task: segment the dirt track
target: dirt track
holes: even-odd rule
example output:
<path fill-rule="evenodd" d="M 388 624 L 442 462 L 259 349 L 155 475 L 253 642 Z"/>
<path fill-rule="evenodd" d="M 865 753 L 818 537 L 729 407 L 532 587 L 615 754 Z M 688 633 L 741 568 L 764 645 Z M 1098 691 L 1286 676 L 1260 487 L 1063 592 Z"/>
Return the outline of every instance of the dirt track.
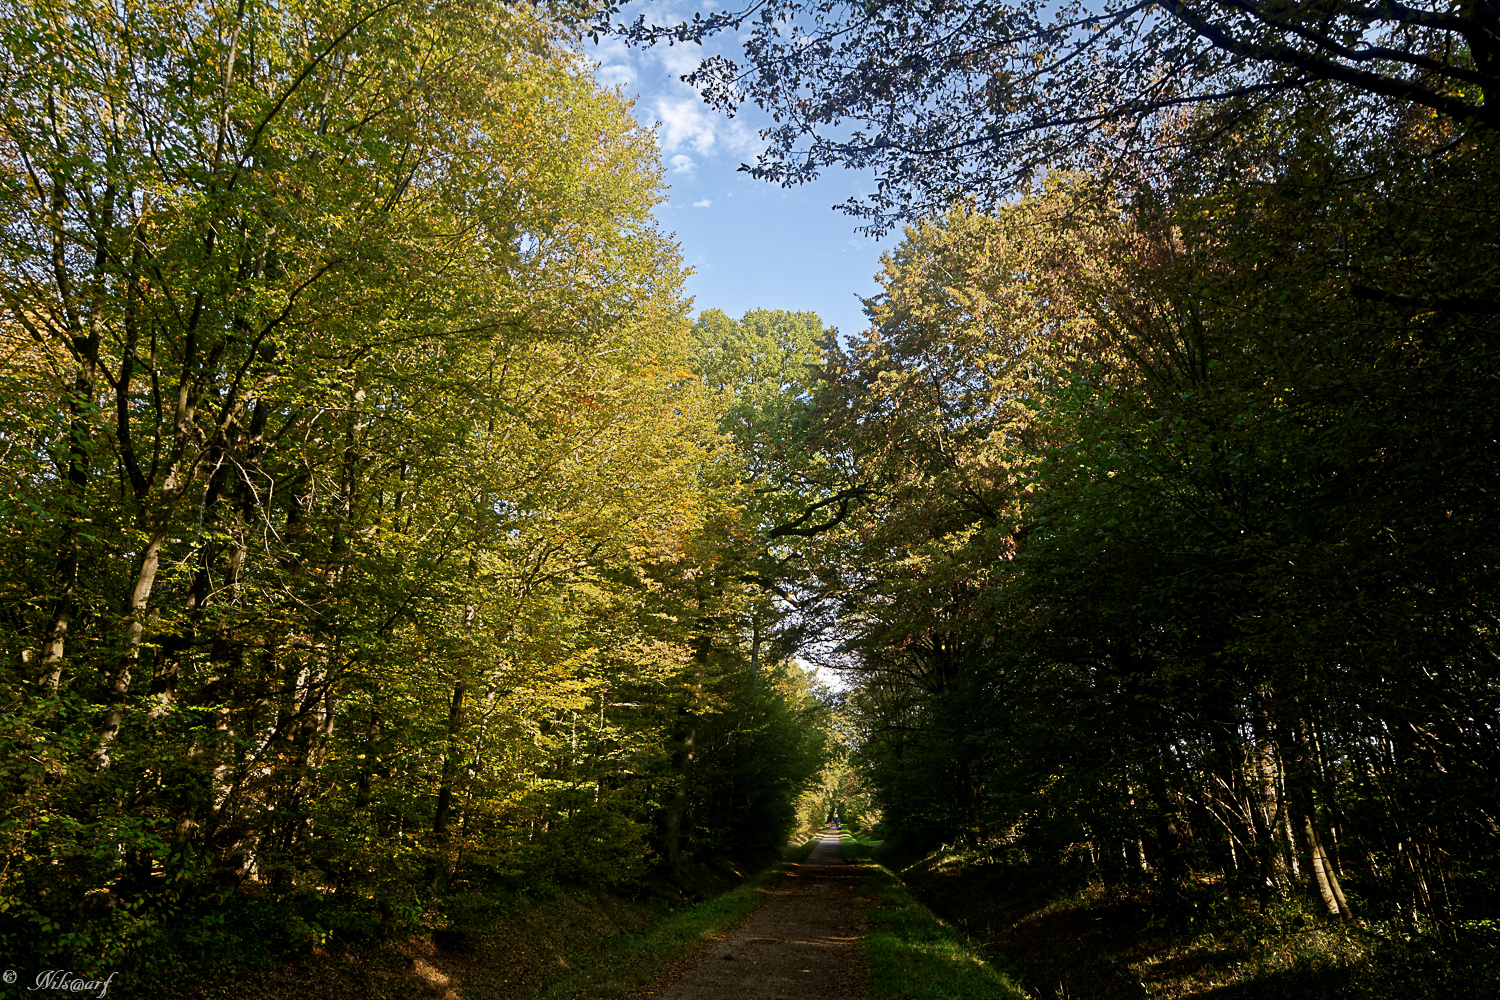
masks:
<path fill-rule="evenodd" d="M 858 938 L 861 905 L 856 896 L 861 880 L 858 868 L 845 863 L 836 835 L 825 834 L 806 860 L 766 891 L 760 905 L 726 938 L 705 951 L 683 975 L 656 995 L 656 1000 L 864 1000 L 862 968 L 854 945 Z"/>

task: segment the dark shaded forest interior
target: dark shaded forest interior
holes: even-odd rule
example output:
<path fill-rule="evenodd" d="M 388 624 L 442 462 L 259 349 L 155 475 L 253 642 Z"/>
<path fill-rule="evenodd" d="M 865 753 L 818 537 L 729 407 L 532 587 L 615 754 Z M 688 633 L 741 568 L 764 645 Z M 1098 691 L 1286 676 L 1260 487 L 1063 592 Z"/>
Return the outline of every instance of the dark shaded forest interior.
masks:
<path fill-rule="evenodd" d="M 364 973 L 331 989 L 376 996 L 438 952 L 474 956 L 504 937 L 514 978 L 493 996 L 594 995 L 564 972 L 591 956 L 676 955 L 748 910 L 785 846 L 838 819 L 1037 997 L 1491 997 L 1500 992 L 1500 116 L 1500 4 L 1491 0 L 1014 4 L 771 0 L 673 25 L 590 4 L 208 2 L 0 3 L 0 952 L 12 968 L 118 972 L 137 995 L 342 962 Z M 579 53 L 589 32 L 643 44 L 733 39 L 742 56 L 709 58 L 691 80 L 721 110 L 752 102 L 773 118 L 752 175 L 797 184 L 834 165 L 871 170 L 874 191 L 843 206 L 874 233 L 898 232 L 860 331 L 832 331 L 814 313 L 759 309 L 736 319 L 684 299 L 682 254 L 651 216 L 664 182 L 655 136 Z M 644 957 L 621 996 L 659 975 Z"/>

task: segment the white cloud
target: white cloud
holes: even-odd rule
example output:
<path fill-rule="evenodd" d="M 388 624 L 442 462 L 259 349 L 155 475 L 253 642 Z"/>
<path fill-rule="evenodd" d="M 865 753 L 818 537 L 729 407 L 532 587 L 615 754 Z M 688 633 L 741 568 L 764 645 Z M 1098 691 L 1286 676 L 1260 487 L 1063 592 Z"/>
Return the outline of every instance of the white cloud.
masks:
<path fill-rule="evenodd" d="M 658 136 L 661 147 L 667 153 L 689 150 L 701 156 L 714 156 L 722 150 L 738 156 L 752 155 L 762 147 L 759 137 L 742 123 L 707 110 L 695 95 L 681 99 L 658 97 L 654 103 L 662 128 Z"/>
<path fill-rule="evenodd" d="M 668 152 L 689 148 L 701 155 L 713 155 L 717 144 L 716 124 L 696 98 L 676 99 L 658 98 L 656 102 L 657 113 L 662 125 L 661 140 L 662 148 Z"/>
<path fill-rule="evenodd" d="M 629 89 L 635 81 L 635 72 L 633 68 L 627 65 L 619 64 L 600 65 L 596 71 L 596 78 L 606 87 L 622 87 Z"/>
<path fill-rule="evenodd" d="M 702 62 L 705 54 L 702 47 L 695 45 L 664 45 L 658 44 L 647 51 L 658 61 L 665 71 L 675 77 L 680 77 L 696 70 Z"/>
<path fill-rule="evenodd" d="M 717 170 L 719 158 L 751 159 L 765 146 L 755 131 L 739 119 L 731 119 L 705 106 L 694 90 L 679 79 L 697 68 L 702 59 L 723 47 L 716 39 L 705 46 L 660 44 L 643 48 L 633 48 L 612 37 L 605 37 L 597 45 L 585 46 L 586 55 L 598 61 L 595 77 L 606 86 L 619 86 L 639 97 L 634 111 L 643 124 L 658 120 L 657 141 L 672 173 L 690 177 L 700 176 L 700 168 Z M 671 9 L 679 6 L 677 0 L 667 0 L 663 9 L 651 11 L 658 24 L 689 20 L 694 6 L 707 0 L 689 0 L 684 11 Z M 676 157 L 686 156 L 688 166 Z"/>
<path fill-rule="evenodd" d="M 707 198 L 692 203 L 692 207 L 697 208 L 706 208 L 711 207 L 712 201 Z"/>
<path fill-rule="evenodd" d="M 738 120 L 721 119 L 722 129 L 720 134 L 728 150 L 742 157 L 748 157 L 758 153 L 763 149 L 764 144 L 757 133 Z"/>

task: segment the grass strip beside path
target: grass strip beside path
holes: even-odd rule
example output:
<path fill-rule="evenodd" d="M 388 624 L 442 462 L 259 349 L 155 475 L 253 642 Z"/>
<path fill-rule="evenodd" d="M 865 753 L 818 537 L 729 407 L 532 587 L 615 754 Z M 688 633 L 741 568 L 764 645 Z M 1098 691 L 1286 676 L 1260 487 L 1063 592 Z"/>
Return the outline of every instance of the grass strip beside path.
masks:
<path fill-rule="evenodd" d="M 864 868 L 866 890 L 876 898 L 876 905 L 864 912 L 869 927 L 860 943 L 869 973 L 869 992 L 872 1000 L 1028 1000 L 1028 994 L 1016 983 L 1012 975 L 983 960 L 954 929 L 916 900 L 897 876 L 870 858 L 874 843 L 845 833 L 841 838 L 846 858 Z"/>
<path fill-rule="evenodd" d="M 630 994 L 662 978 L 674 965 L 684 962 L 696 949 L 717 939 L 731 925 L 750 913 L 760 901 L 762 892 L 808 855 L 817 842 L 811 841 L 787 850 L 784 860 L 768 867 L 740 886 L 724 894 L 671 912 L 639 934 L 628 934 L 586 966 L 582 966 L 535 995 L 533 1000 L 605 1000 Z"/>

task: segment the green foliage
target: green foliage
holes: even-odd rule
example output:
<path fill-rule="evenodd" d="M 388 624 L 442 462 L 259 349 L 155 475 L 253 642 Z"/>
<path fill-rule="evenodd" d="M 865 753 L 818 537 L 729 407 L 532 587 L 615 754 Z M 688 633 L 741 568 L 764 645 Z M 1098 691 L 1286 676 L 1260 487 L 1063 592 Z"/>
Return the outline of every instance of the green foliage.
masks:
<path fill-rule="evenodd" d="M 755 485 L 784 484 L 805 473 L 804 463 L 818 461 L 819 455 L 801 453 L 796 444 L 805 434 L 810 415 L 807 405 L 823 354 L 820 346 L 837 331 L 825 330 L 815 313 L 756 309 L 735 320 L 712 308 L 699 315 L 692 329 L 700 346 L 695 366 L 710 391 L 725 400 L 719 429 L 733 438 L 745 464 L 744 477 Z"/>
<path fill-rule="evenodd" d="M 1494 155 L 1488 136 L 1462 140 L 1429 120 L 1397 121 L 1378 139 L 1318 131 L 1297 108 L 1271 107 L 1224 157 L 1241 168 L 1234 182 L 1208 169 L 1122 203 L 1088 180 L 1054 173 L 1044 191 L 985 216 L 961 209 L 914 226 L 887 262 L 869 333 L 829 360 L 814 441 L 849 458 L 874 499 L 814 553 L 860 686 L 847 703 L 862 736 L 852 759 L 878 797 L 885 836 L 919 856 L 944 844 L 971 860 L 1080 871 L 1100 883 L 1149 894 L 1167 923 L 1191 922 L 1195 878 L 1265 908 L 1289 899 L 1334 922 L 1391 922 L 1436 948 L 1443 935 L 1490 912 L 1480 873 L 1493 869 L 1495 796 L 1494 685 L 1495 379 Z"/>
<path fill-rule="evenodd" d="M 837 820 L 842 828 L 866 836 L 880 824 L 881 814 L 876 791 L 864 779 L 864 775 L 853 765 L 851 754 L 858 749 L 860 732 L 849 706 L 842 697 L 834 698 L 829 729 L 830 744 L 825 761 L 815 783 L 802 792 L 797 805 L 800 833 L 810 836 L 820 832 L 828 822 Z M 846 855 L 855 842 L 846 839 L 844 843 Z"/>
<path fill-rule="evenodd" d="M 785 844 L 797 829 L 796 805 L 799 796 L 825 765 L 827 712 L 809 675 L 793 664 L 784 663 L 754 675 L 739 673 L 721 690 L 726 700 L 722 710 L 705 717 L 699 729 L 699 743 L 704 755 L 697 766 L 690 810 L 696 828 L 690 842 L 705 856 L 754 857 Z"/>
<path fill-rule="evenodd" d="M 688 831 L 710 852 L 772 837 L 819 756 L 815 708 L 802 689 L 738 651 L 751 597 L 728 566 L 745 507 L 718 431 L 727 404 L 693 375 L 703 351 L 687 324 L 680 258 L 650 217 L 661 179 L 655 144 L 618 95 L 597 86 L 561 24 L 539 11 L 459 0 L 425 7 L 141 2 L 5 7 L 6 85 L 0 99 L 0 449 L 0 700 L 0 944 L 37 967 L 169 966 L 216 954 L 261 957 L 329 942 L 443 926 L 449 901 L 558 885 L 630 886 L 662 862 L 671 788 L 695 789 L 677 749 L 684 719 L 744 711 L 700 752 L 700 764 L 775 818 L 758 833 L 748 813 L 695 815 Z"/>

